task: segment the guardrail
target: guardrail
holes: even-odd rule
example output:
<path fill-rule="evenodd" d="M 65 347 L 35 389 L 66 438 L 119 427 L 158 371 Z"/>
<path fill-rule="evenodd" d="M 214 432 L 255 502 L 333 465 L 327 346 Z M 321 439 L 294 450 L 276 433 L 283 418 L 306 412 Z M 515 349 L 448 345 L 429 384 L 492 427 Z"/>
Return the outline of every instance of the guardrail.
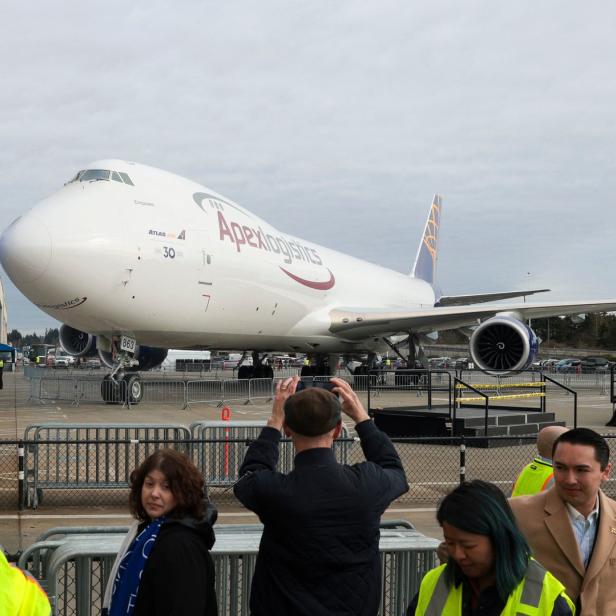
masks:
<path fill-rule="evenodd" d="M 31 571 L 49 595 L 56 616 L 96 616 L 100 614 L 103 595 L 112 566 L 124 535 L 119 533 L 106 533 L 97 528 L 78 533 L 68 533 L 63 537 L 59 535 L 54 539 L 44 538 L 34 544 L 20 559 L 20 566 Z M 398 523 L 396 529 L 387 524 L 382 526 L 379 548 L 381 561 L 381 593 L 380 616 L 398 616 L 403 613 L 418 589 L 424 574 L 435 566 L 437 541 Z M 262 531 L 261 525 L 216 525 L 216 542 L 211 551 L 216 571 L 216 587 L 219 613 L 228 616 L 248 616 L 251 582 Z M 60 533 L 63 529 L 54 529 Z"/>

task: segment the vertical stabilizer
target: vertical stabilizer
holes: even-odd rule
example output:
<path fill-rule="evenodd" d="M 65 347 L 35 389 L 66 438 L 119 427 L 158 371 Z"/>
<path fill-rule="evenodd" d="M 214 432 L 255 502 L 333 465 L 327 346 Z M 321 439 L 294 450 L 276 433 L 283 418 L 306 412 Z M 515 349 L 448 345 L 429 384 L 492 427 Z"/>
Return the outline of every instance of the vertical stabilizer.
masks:
<path fill-rule="evenodd" d="M 438 252 L 438 235 L 440 226 L 441 216 L 442 199 L 439 194 L 435 194 L 433 200 L 425 227 L 422 239 L 420 243 L 411 275 L 412 277 L 421 279 L 431 284 L 435 283 Z"/>

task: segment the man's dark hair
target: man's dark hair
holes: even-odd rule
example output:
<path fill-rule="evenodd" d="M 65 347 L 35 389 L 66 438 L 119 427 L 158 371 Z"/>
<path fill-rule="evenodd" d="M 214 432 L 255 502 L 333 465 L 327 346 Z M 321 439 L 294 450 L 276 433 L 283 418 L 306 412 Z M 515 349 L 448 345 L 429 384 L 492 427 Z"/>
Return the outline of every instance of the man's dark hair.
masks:
<path fill-rule="evenodd" d="M 142 489 L 146 476 L 154 470 L 158 470 L 165 476 L 176 503 L 175 508 L 168 515 L 173 518 L 181 518 L 189 516 L 198 520 L 202 518 L 204 513 L 204 478 L 192 462 L 186 455 L 171 449 L 160 449 L 153 453 L 136 469 L 130 475 L 131 488 L 129 498 L 129 508 L 132 515 L 140 521 L 148 521 L 149 517 L 143 506 L 141 496 Z"/>
<path fill-rule="evenodd" d="M 552 457 L 553 459 L 557 446 L 561 443 L 566 443 L 592 446 L 595 451 L 595 459 L 600 465 L 602 472 L 606 468 L 609 462 L 610 450 L 606 441 L 599 433 L 587 428 L 576 428 L 561 434 L 554 443 L 552 451 Z"/>
<path fill-rule="evenodd" d="M 311 437 L 320 436 L 332 430 L 341 419 L 341 406 L 338 398 L 327 390 L 311 387 L 295 394 L 287 399 L 284 406 L 285 424 L 294 432 L 300 435 Z"/>

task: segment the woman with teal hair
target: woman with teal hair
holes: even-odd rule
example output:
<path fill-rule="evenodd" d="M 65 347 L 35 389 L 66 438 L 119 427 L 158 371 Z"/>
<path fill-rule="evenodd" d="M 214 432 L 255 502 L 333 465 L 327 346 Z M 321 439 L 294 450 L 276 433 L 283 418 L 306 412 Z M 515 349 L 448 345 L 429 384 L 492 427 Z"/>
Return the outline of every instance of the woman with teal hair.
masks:
<path fill-rule="evenodd" d="M 449 558 L 447 563 L 428 572 L 422 581 L 419 592 L 408 608 L 407 616 L 502 616 L 525 614 L 532 616 L 573 616 L 575 609 L 562 584 L 531 557 L 530 548 L 516 525 L 513 514 L 502 492 L 492 484 L 477 480 L 462 484 L 444 498 L 437 511 L 437 519 L 442 528 Z"/>

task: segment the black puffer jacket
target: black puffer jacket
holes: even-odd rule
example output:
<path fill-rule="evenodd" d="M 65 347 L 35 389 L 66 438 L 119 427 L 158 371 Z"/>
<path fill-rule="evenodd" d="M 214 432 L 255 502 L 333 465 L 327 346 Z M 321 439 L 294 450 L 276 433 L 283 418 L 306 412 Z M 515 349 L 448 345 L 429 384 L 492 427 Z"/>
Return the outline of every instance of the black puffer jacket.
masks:
<path fill-rule="evenodd" d="M 215 579 L 214 565 L 209 552 L 215 541 L 213 526 L 217 516 L 217 510 L 208 504 L 204 520 L 197 521 L 192 518 L 170 519 L 163 525 L 143 571 L 136 602 L 134 616 L 217 616 L 217 606 L 214 583 Z"/>

